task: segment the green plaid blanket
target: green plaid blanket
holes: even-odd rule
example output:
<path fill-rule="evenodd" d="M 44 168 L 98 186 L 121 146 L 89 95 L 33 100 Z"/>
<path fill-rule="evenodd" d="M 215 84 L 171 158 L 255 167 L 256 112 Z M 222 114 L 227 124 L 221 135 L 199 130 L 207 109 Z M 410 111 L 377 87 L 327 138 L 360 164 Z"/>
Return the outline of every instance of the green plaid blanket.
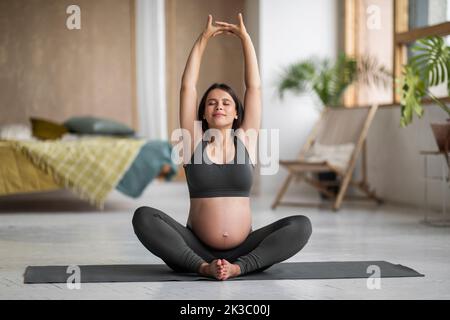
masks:
<path fill-rule="evenodd" d="M 139 139 L 104 137 L 85 137 L 71 141 L 15 141 L 13 145 L 18 150 L 24 153 L 36 166 L 52 175 L 58 185 L 63 188 L 68 188 L 80 197 L 103 209 L 105 200 L 110 191 L 114 189 L 137 155 L 145 140 Z"/>

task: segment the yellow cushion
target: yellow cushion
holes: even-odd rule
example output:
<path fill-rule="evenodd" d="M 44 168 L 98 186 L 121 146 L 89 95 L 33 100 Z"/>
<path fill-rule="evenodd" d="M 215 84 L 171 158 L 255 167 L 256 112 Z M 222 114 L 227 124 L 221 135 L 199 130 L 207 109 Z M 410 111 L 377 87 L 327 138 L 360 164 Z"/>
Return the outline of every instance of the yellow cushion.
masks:
<path fill-rule="evenodd" d="M 68 132 L 67 128 L 64 125 L 45 119 L 31 117 L 33 118 L 30 118 L 32 129 L 33 136 L 39 139 L 48 140 L 53 140 L 61 138 L 64 134 Z"/>

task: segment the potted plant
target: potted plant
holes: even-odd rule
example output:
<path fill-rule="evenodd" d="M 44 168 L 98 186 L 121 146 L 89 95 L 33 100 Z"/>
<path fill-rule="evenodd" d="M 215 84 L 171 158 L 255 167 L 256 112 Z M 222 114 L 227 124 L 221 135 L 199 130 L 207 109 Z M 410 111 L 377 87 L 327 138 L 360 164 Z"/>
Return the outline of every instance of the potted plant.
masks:
<path fill-rule="evenodd" d="M 363 56 L 358 60 L 341 53 L 338 57 L 335 62 L 325 59 L 310 58 L 288 65 L 282 73 L 278 82 L 278 90 L 280 99 L 283 99 L 283 94 L 286 90 L 290 90 L 296 93 L 314 92 L 319 98 L 325 107 L 338 107 L 342 106 L 342 98 L 345 91 L 351 84 L 358 83 L 388 86 L 392 78 L 392 74 L 383 66 L 378 63 L 376 59 L 369 56 Z"/>
<path fill-rule="evenodd" d="M 290 90 L 296 93 L 302 93 L 311 92 L 315 93 L 320 100 L 324 107 L 338 107 L 342 106 L 342 100 L 344 92 L 354 83 L 361 83 L 378 86 L 382 85 L 385 87 L 389 86 L 393 75 L 383 66 L 379 64 L 375 58 L 368 56 L 363 56 L 359 59 L 354 58 L 341 53 L 334 62 L 327 59 L 310 58 L 288 65 L 282 73 L 278 82 L 278 90 L 280 99 L 283 99 L 283 94 L 286 90 Z M 335 181 L 337 178 L 334 172 L 318 173 L 318 180 Z M 339 186 L 329 186 L 328 190 L 337 194 L 339 190 Z M 326 194 L 320 193 L 322 198 L 327 198 Z"/>
<path fill-rule="evenodd" d="M 450 49 L 442 37 L 433 36 L 435 37 L 428 37 L 418 40 L 411 48 L 415 55 L 403 66 L 402 77 L 400 80 L 401 106 L 401 126 L 405 127 L 411 123 L 415 112 L 420 119 L 424 114 L 423 103 L 423 98 L 428 97 L 446 112 L 448 117 L 445 123 L 431 123 L 431 127 L 437 144 L 440 151 L 448 153 L 450 146 L 450 109 L 443 101 L 435 96 L 430 90 L 431 87 L 446 83 L 449 96 L 450 94 L 450 83 L 449 79 L 450 73 Z"/>

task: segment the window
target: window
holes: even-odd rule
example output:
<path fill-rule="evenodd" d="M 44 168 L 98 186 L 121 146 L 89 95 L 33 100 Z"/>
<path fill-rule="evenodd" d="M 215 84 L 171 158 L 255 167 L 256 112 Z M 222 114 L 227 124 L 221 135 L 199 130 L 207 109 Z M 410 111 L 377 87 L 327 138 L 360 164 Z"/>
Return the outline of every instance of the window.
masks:
<path fill-rule="evenodd" d="M 408 24 L 409 30 L 420 28 L 427 27 L 446 22 L 450 21 L 449 17 L 450 13 L 450 0 L 409 0 L 408 9 Z"/>
<path fill-rule="evenodd" d="M 406 63 L 413 55 L 411 48 L 418 39 L 430 36 L 443 36 L 449 44 L 450 42 L 450 0 L 396 0 L 394 4 L 395 8 L 395 13 L 396 27 L 394 39 L 395 71 L 395 77 L 401 77 L 402 65 Z M 429 89 L 438 97 L 447 97 L 447 88 L 444 83 L 443 85 Z M 399 96 L 394 93 L 393 100 L 395 103 L 399 103 Z"/>
<path fill-rule="evenodd" d="M 375 58 L 388 69 L 392 71 L 394 78 L 400 78 L 402 67 L 413 54 L 410 49 L 416 40 L 429 36 L 442 36 L 446 38 L 447 43 L 450 43 L 450 0 L 345 0 L 344 5 L 345 36 L 344 46 L 346 54 L 358 57 L 369 55 Z M 344 104 L 348 106 L 367 105 L 372 103 L 389 104 L 398 103 L 400 99 L 396 91 L 397 82 L 393 81 L 389 89 L 376 88 L 360 85 L 354 86 L 346 94 Z M 448 94 L 443 85 L 442 88 L 432 88 L 433 92 L 440 98 Z"/>

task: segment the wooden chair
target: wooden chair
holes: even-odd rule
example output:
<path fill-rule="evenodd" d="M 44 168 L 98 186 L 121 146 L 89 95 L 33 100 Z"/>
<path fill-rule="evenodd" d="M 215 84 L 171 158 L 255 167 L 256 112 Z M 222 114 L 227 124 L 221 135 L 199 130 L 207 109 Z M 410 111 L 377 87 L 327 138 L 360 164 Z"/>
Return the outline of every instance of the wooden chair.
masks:
<path fill-rule="evenodd" d="M 308 206 L 324 206 L 324 203 L 314 203 L 282 202 L 281 199 L 294 178 L 298 181 L 302 180 L 304 181 L 333 200 L 332 208 L 335 212 L 340 208 L 344 198 L 362 200 L 375 200 L 379 205 L 382 201 L 369 186 L 367 182 L 366 139 L 368 131 L 379 105 L 372 105 L 371 107 L 351 108 L 334 108 L 326 107 L 322 112 L 318 121 L 315 125 L 306 142 L 299 154 L 297 160 L 280 160 L 280 165 L 286 168 L 290 172 L 282 185 L 272 205 L 273 210 L 279 205 Z M 353 143 L 354 147 L 347 165 L 345 168 L 339 168 L 331 164 L 327 161 L 317 162 L 305 161 L 305 156 L 311 149 L 316 142 L 325 145 L 337 145 Z M 353 181 L 352 177 L 358 156 L 362 153 L 362 167 L 361 165 L 362 178 L 360 182 Z M 313 175 L 320 172 L 335 172 L 337 179 L 333 182 L 320 181 Z M 355 196 L 351 197 L 346 194 L 349 185 L 355 186 L 366 195 L 364 196 Z M 339 186 L 339 192 L 336 194 L 326 188 L 331 185 L 335 185 Z"/>

